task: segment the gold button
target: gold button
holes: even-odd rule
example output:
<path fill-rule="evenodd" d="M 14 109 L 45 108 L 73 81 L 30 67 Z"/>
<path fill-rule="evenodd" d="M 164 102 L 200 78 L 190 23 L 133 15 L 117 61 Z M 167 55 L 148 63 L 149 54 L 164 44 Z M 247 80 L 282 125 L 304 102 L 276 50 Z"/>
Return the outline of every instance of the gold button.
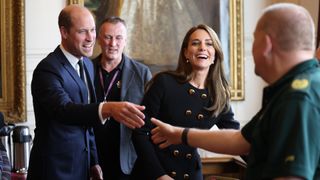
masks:
<path fill-rule="evenodd" d="M 187 155 L 186 153 L 186 158 L 189 159 L 193 158 L 192 157 L 192 154 L 188 153 Z"/>
<path fill-rule="evenodd" d="M 189 174 L 184 174 L 184 179 L 189 179 Z"/>
<path fill-rule="evenodd" d="M 189 89 L 189 91 L 188 91 L 190 95 L 191 95 L 195 94 L 195 90 L 193 89 Z"/>
<path fill-rule="evenodd" d="M 207 97 L 207 94 L 201 94 L 201 98 L 204 99 L 208 98 Z"/>
<path fill-rule="evenodd" d="M 192 111 L 190 110 L 186 110 L 185 114 L 188 116 L 190 116 L 192 113 Z"/>
<path fill-rule="evenodd" d="M 173 154 L 176 158 L 179 154 L 179 150 L 174 150 L 173 153 Z"/>
<path fill-rule="evenodd" d="M 176 172 L 174 171 L 173 170 L 170 174 L 171 177 L 176 177 Z"/>
<path fill-rule="evenodd" d="M 202 120 L 204 117 L 204 115 L 202 114 L 198 114 L 197 118 L 198 120 Z"/>

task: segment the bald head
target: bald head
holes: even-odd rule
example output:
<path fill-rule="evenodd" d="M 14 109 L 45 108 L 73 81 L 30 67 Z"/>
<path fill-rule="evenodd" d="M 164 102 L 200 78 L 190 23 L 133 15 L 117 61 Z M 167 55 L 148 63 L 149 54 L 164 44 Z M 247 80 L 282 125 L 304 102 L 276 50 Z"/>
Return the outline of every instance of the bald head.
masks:
<path fill-rule="evenodd" d="M 76 21 L 76 18 L 79 18 L 79 15 L 90 16 L 92 16 L 91 12 L 86 8 L 82 6 L 75 4 L 67 6 L 60 12 L 58 19 L 58 22 L 59 28 L 63 27 L 69 30 L 73 24 L 72 24 L 75 19 Z"/>
<path fill-rule="evenodd" d="M 268 34 L 278 43 L 279 49 L 286 51 L 294 51 L 298 50 L 309 51 L 313 51 L 315 48 L 315 35 L 314 24 L 312 19 L 308 11 L 304 8 L 300 6 L 294 4 L 286 3 L 279 3 L 270 6 L 264 10 L 263 14 L 258 23 L 257 28 L 258 29 Z"/>

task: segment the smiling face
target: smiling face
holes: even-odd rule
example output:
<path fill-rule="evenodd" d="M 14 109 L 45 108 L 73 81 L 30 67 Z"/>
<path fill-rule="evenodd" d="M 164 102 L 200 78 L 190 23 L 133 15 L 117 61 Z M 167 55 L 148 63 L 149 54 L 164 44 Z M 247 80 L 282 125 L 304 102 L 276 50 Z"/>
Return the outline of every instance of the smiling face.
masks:
<path fill-rule="evenodd" d="M 99 34 L 99 44 L 100 44 L 103 56 L 105 57 L 107 61 L 111 61 L 116 60 L 114 61 L 120 62 L 121 60 L 123 51 L 126 44 L 126 38 L 127 36 L 126 29 L 125 25 L 119 22 L 120 23 L 111 23 L 105 22 L 107 23 L 102 24 Z"/>
<path fill-rule="evenodd" d="M 87 9 L 75 7 L 75 8 L 70 10 L 71 24 L 71 26 L 68 30 L 65 26 L 60 27 L 60 30 L 62 38 L 62 43 L 64 48 L 69 52 L 80 59 L 83 56 L 89 57 L 92 56 L 93 52 L 93 48 L 95 43 L 96 35 L 95 27 L 95 23 L 92 15 Z"/>
<path fill-rule="evenodd" d="M 208 71 L 210 67 L 210 65 L 214 63 L 215 54 L 215 50 L 213 45 L 213 41 L 210 36 L 208 32 L 202 29 L 198 29 L 192 33 L 189 39 L 188 45 L 184 52 L 185 57 L 187 58 L 193 70 L 203 70 Z"/>

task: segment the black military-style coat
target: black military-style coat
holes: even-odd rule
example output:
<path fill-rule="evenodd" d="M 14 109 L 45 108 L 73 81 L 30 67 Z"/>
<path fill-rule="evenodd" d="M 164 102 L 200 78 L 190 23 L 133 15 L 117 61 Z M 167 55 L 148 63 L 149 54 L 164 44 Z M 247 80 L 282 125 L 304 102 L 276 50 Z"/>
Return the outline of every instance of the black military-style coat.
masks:
<path fill-rule="evenodd" d="M 198 89 L 188 83 L 179 83 L 172 75 L 166 74 L 161 74 L 156 79 L 144 96 L 143 103 L 146 107 L 145 113 L 146 117 L 146 124 L 142 128 L 135 130 L 133 137 L 133 141 L 138 155 L 138 159 L 133 173 L 133 177 L 141 179 L 155 179 L 165 174 L 169 175 L 175 179 L 202 179 L 201 168 L 201 162 L 200 157 L 195 148 L 184 145 L 172 145 L 164 149 L 159 149 L 157 145 L 154 145 L 150 139 L 150 132 L 153 127 L 149 118 L 154 117 L 172 125 L 183 127 L 192 127 L 204 129 L 210 129 L 213 125 L 217 125 L 220 128 L 230 128 L 239 129 L 239 122 L 235 121 L 233 117 L 234 115 L 231 109 L 217 117 L 212 117 L 208 110 L 204 107 L 210 107 L 210 100 L 206 89 Z"/>

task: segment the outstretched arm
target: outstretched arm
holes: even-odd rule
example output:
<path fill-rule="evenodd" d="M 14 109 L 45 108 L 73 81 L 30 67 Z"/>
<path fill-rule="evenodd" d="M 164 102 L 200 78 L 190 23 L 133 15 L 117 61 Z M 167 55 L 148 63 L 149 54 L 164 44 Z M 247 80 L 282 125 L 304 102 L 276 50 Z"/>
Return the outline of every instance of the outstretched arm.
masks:
<path fill-rule="evenodd" d="M 248 153 L 250 149 L 250 145 L 244 138 L 239 130 L 223 130 L 215 131 L 203 130 L 192 128 L 186 135 L 186 140 L 189 145 L 195 147 L 199 147 L 213 152 L 220 153 L 236 155 L 243 155 Z M 152 135 L 152 139 L 155 144 L 159 144 L 159 148 L 165 148 L 172 144 L 182 144 L 182 133 L 184 128 L 172 126 L 156 119 L 152 117 L 151 122 L 158 126 L 151 131 Z"/>

